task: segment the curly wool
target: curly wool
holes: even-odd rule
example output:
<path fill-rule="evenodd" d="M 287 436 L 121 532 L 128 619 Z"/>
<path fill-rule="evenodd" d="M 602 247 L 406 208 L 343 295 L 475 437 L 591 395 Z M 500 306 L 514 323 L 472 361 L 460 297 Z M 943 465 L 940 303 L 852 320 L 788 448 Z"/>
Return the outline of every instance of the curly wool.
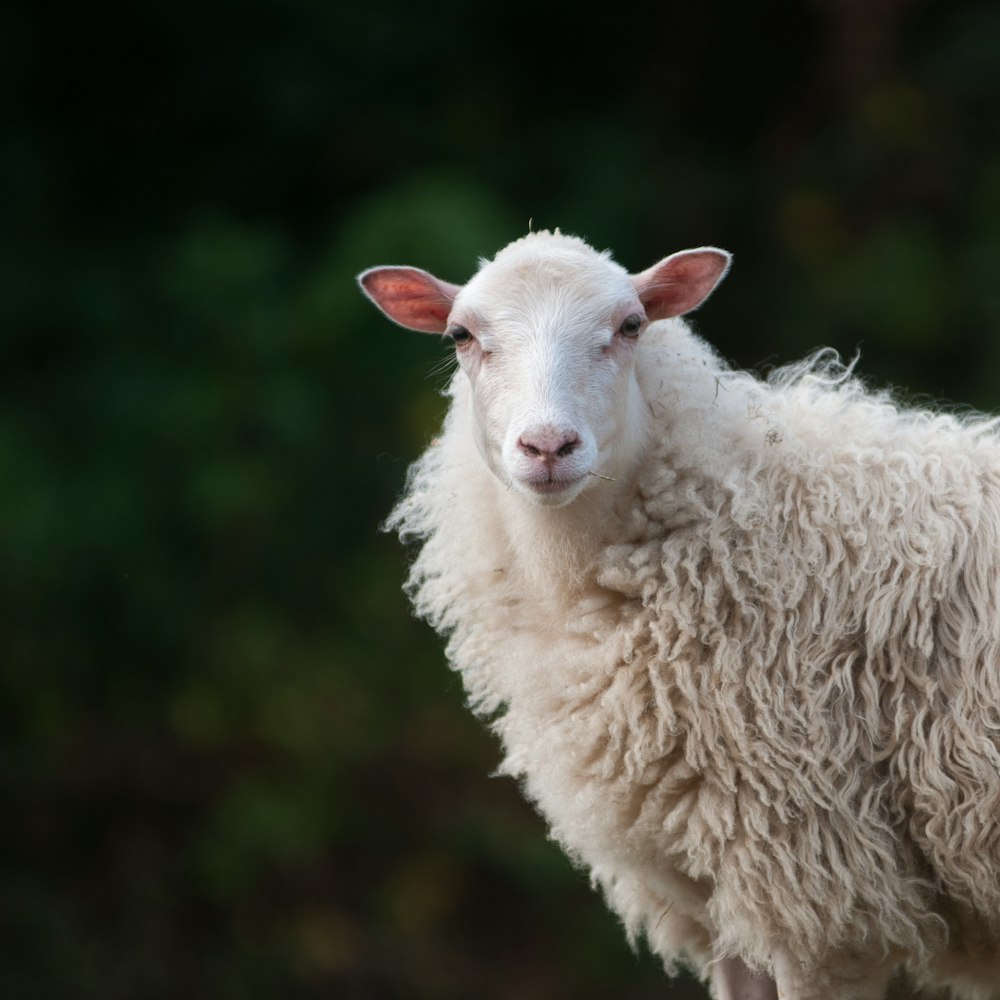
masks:
<path fill-rule="evenodd" d="M 447 652 L 477 712 L 490 718 L 504 748 L 503 771 L 520 779 L 561 845 L 591 873 L 633 938 L 643 935 L 669 967 L 680 958 L 702 970 L 714 956 L 735 955 L 761 970 L 778 944 L 801 962 L 816 966 L 835 950 L 882 953 L 911 967 L 916 977 L 989 997 L 1000 978 L 1000 450 L 996 421 L 902 409 L 886 395 L 871 393 L 829 354 L 760 379 L 728 369 L 679 319 L 651 325 L 639 348 L 636 369 L 651 416 L 644 460 L 635 478 L 610 485 L 606 505 L 584 496 L 568 508 L 539 510 L 520 503 L 487 471 L 470 438 L 470 391 L 463 373 L 456 374 L 443 433 L 411 470 L 407 492 L 386 525 L 422 543 L 408 583 L 416 611 L 449 637 Z"/>

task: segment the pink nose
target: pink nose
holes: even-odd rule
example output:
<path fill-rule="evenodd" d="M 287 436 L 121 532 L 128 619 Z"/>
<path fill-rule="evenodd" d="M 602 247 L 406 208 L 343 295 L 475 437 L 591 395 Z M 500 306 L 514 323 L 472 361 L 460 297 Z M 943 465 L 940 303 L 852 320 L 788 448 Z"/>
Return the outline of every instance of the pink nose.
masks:
<path fill-rule="evenodd" d="M 558 459 L 570 456 L 580 443 L 579 435 L 573 430 L 561 432 L 551 428 L 539 428 L 525 432 L 518 440 L 518 445 L 524 454 L 547 464 L 554 464 Z"/>

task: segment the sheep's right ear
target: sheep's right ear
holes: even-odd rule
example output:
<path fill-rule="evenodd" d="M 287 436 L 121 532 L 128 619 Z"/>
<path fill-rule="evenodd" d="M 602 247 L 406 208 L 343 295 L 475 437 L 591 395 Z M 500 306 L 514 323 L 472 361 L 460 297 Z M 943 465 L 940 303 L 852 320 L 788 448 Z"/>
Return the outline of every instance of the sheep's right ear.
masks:
<path fill-rule="evenodd" d="M 444 333 L 455 297 L 461 287 L 444 281 L 419 268 L 387 266 L 368 269 L 357 277 L 363 291 L 390 319 L 407 328 L 423 332 Z"/>

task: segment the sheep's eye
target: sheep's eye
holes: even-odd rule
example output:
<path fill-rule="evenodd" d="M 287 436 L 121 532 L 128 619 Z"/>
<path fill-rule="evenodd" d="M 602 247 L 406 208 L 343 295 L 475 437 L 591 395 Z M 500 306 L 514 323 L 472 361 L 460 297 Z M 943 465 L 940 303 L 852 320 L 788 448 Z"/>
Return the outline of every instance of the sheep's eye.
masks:
<path fill-rule="evenodd" d="M 446 331 L 447 335 L 450 336 L 454 343 L 459 346 L 469 343 L 472 339 L 471 333 L 465 328 L 457 324 L 452 324 Z"/>
<path fill-rule="evenodd" d="M 637 336 L 642 326 L 642 317 L 637 314 L 632 314 L 624 320 L 619 329 L 620 334 L 625 337 L 633 338 Z"/>

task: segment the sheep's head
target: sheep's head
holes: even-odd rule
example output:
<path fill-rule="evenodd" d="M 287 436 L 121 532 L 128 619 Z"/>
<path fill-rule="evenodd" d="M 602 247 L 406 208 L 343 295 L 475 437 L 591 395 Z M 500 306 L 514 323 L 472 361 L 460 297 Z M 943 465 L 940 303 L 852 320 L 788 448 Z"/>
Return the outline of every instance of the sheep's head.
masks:
<path fill-rule="evenodd" d="M 674 254 L 635 276 L 576 238 L 544 232 L 532 234 L 504 248 L 463 286 L 453 285 L 415 267 L 373 267 L 358 277 L 363 290 L 388 317 L 407 328 L 449 336 L 471 387 L 475 414 L 474 434 L 480 452 L 495 476 L 534 503 L 547 506 L 565 506 L 587 489 L 616 478 L 633 461 L 640 444 L 643 406 L 634 374 L 635 348 L 649 322 L 684 314 L 700 305 L 728 270 L 730 256 L 724 251 L 706 247 Z"/>

